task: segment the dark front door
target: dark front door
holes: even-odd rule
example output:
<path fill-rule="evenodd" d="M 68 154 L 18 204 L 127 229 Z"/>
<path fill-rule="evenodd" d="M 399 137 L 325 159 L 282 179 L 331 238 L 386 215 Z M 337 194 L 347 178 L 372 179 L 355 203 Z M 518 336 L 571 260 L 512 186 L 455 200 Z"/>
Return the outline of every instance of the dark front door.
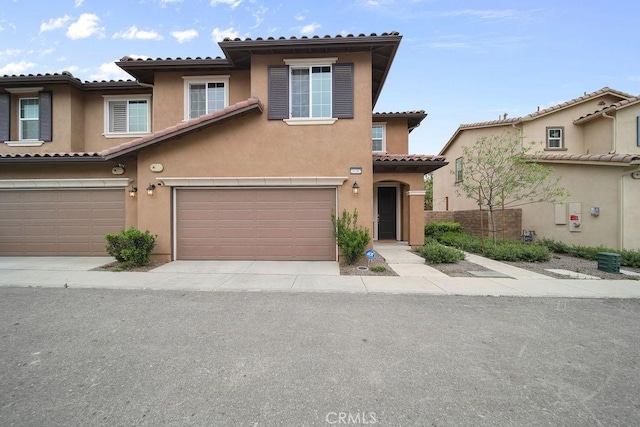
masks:
<path fill-rule="evenodd" d="M 396 220 L 397 222 L 396 214 L 397 210 L 396 203 L 396 187 L 378 187 L 378 240 L 396 240 Z"/>

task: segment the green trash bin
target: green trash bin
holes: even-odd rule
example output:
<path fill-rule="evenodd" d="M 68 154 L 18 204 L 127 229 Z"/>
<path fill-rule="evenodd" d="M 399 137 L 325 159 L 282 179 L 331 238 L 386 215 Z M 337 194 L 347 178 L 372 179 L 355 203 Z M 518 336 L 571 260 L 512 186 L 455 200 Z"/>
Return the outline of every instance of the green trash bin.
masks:
<path fill-rule="evenodd" d="M 620 265 L 621 255 L 616 253 L 609 253 L 603 252 L 598 254 L 597 262 L 599 270 L 611 273 L 620 273 Z"/>

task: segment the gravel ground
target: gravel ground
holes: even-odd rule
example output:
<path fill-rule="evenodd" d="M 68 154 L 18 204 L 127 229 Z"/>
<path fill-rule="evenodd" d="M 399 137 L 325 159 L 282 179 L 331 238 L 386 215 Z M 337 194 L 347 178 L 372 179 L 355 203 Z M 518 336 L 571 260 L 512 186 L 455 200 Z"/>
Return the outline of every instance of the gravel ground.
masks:
<path fill-rule="evenodd" d="M 356 263 L 351 265 L 344 263 L 340 263 L 340 274 L 343 275 L 372 276 L 398 276 L 388 265 L 383 257 L 378 253 L 374 251 L 376 255 L 373 260 L 369 261 L 363 258 Z M 385 271 L 381 272 L 375 272 L 370 270 L 369 268 L 374 266 L 381 266 L 385 268 Z M 365 270 L 364 267 L 368 267 Z"/>
<path fill-rule="evenodd" d="M 504 263 L 551 277 L 568 279 L 568 276 L 562 275 L 547 271 L 547 269 L 562 269 L 611 280 L 640 280 L 638 277 L 619 274 L 608 273 L 597 269 L 597 261 L 594 261 L 557 254 L 552 254 L 551 260 L 544 262 L 506 262 Z M 433 267 L 453 277 L 474 277 L 467 271 L 487 271 L 488 269 L 473 263 L 465 260 L 455 264 L 448 264 L 430 265 Z M 640 269 L 627 267 L 622 267 L 622 269 L 635 272 L 640 273 Z"/>

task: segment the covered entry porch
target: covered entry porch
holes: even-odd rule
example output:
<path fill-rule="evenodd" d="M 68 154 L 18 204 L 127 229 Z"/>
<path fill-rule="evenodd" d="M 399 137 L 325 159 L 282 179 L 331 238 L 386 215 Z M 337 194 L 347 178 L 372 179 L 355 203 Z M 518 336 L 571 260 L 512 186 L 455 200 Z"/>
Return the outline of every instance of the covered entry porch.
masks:
<path fill-rule="evenodd" d="M 411 246 L 419 246 L 424 244 L 424 198 L 425 194 L 424 181 L 424 175 L 446 165 L 444 158 L 437 156 L 415 155 L 373 155 L 373 241 L 401 241 L 406 242 Z"/>

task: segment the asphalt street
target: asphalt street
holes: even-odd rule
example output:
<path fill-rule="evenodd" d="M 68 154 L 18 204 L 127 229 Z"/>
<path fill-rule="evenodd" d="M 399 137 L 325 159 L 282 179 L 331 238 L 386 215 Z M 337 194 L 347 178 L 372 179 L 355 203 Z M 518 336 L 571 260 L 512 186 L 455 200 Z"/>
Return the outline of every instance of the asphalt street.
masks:
<path fill-rule="evenodd" d="M 96 289 L 0 288 L 0 426 L 113 426 L 150 425 L 246 426 L 367 425 L 394 426 L 547 426 L 636 426 L 640 417 L 640 300 L 494 297 L 470 297 L 325 293 L 135 291 Z"/>

